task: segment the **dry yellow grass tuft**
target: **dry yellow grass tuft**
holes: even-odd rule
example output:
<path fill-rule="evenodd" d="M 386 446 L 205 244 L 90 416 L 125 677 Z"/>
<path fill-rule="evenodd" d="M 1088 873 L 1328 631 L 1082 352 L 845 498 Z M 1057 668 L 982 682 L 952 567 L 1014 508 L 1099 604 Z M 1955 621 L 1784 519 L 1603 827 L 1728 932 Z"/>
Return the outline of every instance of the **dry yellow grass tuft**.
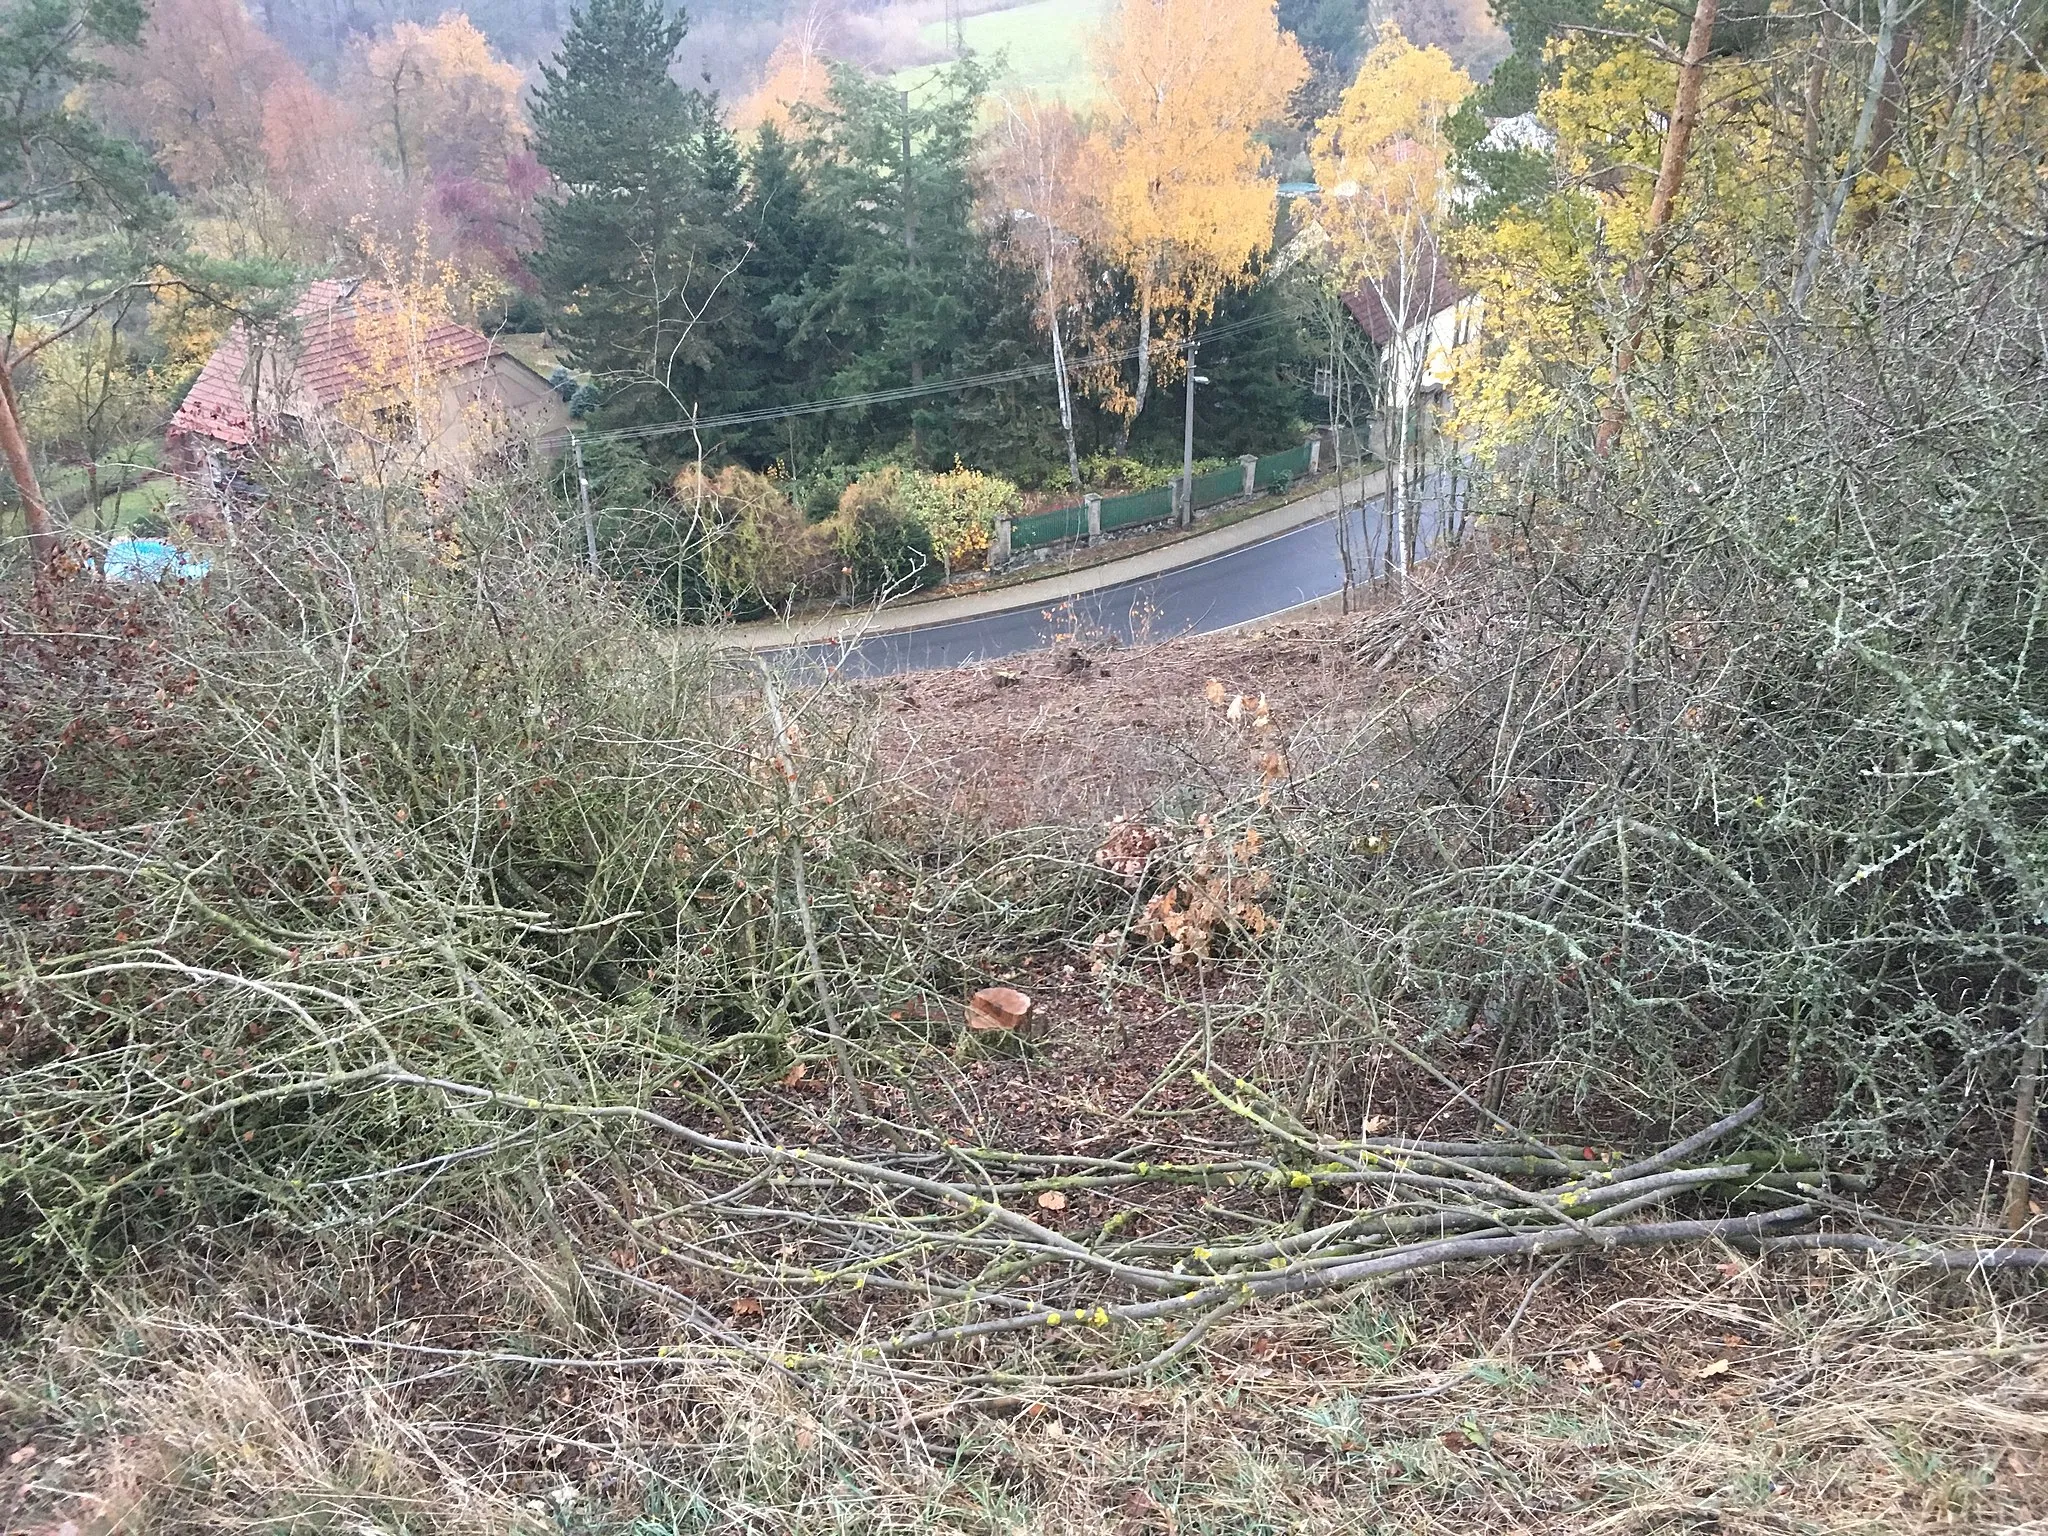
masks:
<path fill-rule="evenodd" d="M 512 1355 L 599 1361 L 630 1323 L 617 1291 L 573 1322 L 559 1309 L 559 1285 L 605 1293 L 598 1270 L 537 1276 L 543 1245 L 470 1237 L 465 1291 L 437 1298 L 435 1310 L 490 1304 L 503 1341 L 497 1355 L 420 1353 L 424 1327 L 394 1323 L 398 1299 L 367 1271 L 345 1265 L 289 1277 L 308 1305 L 324 1293 L 325 1332 L 366 1341 L 341 1345 L 249 1321 L 249 1296 L 287 1281 L 275 1271 L 219 1294 L 75 1324 L 16 1351 L 5 1372 L 11 1448 L 35 1447 L 6 1468 L 10 1532 L 165 1533 L 234 1530 L 475 1533 L 896 1532 L 1026 1533 L 1361 1532 L 1558 1536 L 1590 1532 L 1866 1533 L 2019 1532 L 2048 1517 L 2048 1318 L 2035 1306 L 1957 1282 L 1906 1282 L 1857 1263 L 1667 1255 L 1436 1280 L 1401 1296 L 1370 1292 L 1233 1321 L 1152 1383 L 1051 1393 L 971 1387 L 947 1367 L 881 1376 L 854 1367 L 792 1372 L 699 1348 L 638 1368 L 520 1364 Z M 800 1324 L 771 1310 L 755 1340 L 770 1352 Z M 1047 1365 L 1042 1341 L 1008 1359 L 1019 1370 Z"/>

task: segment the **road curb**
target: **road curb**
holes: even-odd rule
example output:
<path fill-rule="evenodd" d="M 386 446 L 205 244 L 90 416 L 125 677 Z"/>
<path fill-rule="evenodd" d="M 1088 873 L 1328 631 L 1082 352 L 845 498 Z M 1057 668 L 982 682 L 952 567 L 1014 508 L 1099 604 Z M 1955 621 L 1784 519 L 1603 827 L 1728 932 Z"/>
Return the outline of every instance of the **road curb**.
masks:
<path fill-rule="evenodd" d="M 1335 514 L 1340 499 L 1337 486 L 1232 524 L 1126 557 L 1002 589 L 900 606 L 826 614 L 794 625 L 759 623 L 736 626 L 720 642 L 730 648 L 761 652 L 835 642 L 844 645 L 875 636 L 931 628 L 1063 603 L 1132 582 L 1188 568 L 1284 535 Z M 1368 475 L 1359 493 L 1367 499 L 1384 490 L 1385 471 Z"/>

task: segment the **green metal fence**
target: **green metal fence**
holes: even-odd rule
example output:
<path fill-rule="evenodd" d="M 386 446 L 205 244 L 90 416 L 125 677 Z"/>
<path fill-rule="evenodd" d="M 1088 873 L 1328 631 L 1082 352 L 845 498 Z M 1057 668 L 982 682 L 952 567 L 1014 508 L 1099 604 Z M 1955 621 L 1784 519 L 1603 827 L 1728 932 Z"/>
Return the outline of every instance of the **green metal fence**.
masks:
<path fill-rule="evenodd" d="M 1105 498 L 1101 501 L 1100 525 L 1105 532 L 1169 518 L 1173 513 L 1173 498 L 1171 485 L 1160 486 Z"/>
<path fill-rule="evenodd" d="M 1265 490 L 1275 485 L 1288 483 L 1307 473 L 1310 462 L 1310 450 L 1307 443 L 1293 449 L 1259 457 L 1254 474 L 1254 490 Z"/>
<path fill-rule="evenodd" d="M 1243 495 L 1244 476 L 1241 465 L 1233 464 L 1228 466 L 1199 474 L 1194 477 L 1194 505 L 1197 511 Z"/>
<path fill-rule="evenodd" d="M 1011 548 L 1013 552 L 1031 549 L 1085 536 L 1088 530 L 1086 509 L 1083 504 L 1049 510 L 1016 519 L 1011 524 Z"/>
<path fill-rule="evenodd" d="M 1011 524 L 1010 548 L 1013 554 L 1087 536 L 1088 527 L 1085 503 L 1051 509 L 1016 519 Z M 1105 533 L 1172 519 L 1176 509 L 1174 482 L 1100 500 L 1100 530 Z M 1308 473 L 1311 451 L 1307 444 L 1259 458 L 1254 471 L 1255 492 L 1283 486 Z M 1243 466 L 1235 464 L 1196 475 L 1194 483 L 1194 505 L 1198 511 L 1242 496 L 1244 487 Z"/>

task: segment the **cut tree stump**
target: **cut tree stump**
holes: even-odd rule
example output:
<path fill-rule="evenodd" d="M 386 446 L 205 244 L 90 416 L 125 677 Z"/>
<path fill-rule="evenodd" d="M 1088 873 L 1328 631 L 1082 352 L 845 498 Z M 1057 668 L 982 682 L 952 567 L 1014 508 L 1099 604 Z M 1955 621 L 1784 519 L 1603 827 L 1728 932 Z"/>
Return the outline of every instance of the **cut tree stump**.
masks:
<path fill-rule="evenodd" d="M 1029 995 L 1015 988 L 996 986 L 979 989 L 969 1000 L 966 1009 L 966 1029 L 960 1042 L 963 1055 L 975 1051 L 995 1054 L 1019 1051 L 1027 1045 L 1031 1034 L 1033 1003 Z"/>

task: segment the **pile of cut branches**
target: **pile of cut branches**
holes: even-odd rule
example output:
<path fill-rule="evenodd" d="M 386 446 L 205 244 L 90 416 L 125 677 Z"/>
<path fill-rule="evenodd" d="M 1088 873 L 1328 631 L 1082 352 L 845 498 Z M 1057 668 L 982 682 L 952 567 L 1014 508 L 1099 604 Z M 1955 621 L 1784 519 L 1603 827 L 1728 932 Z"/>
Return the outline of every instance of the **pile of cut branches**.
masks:
<path fill-rule="evenodd" d="M 631 604 L 556 561 L 517 483 L 463 505 L 461 556 L 390 539 L 333 486 L 285 487 L 265 523 L 246 526 L 202 588 L 120 586 L 81 577 L 0 598 L 0 1112 L 0 1260 L 28 1284 L 90 1270 L 140 1245 L 248 1222 L 255 1237 L 375 1219 L 388 1169 L 429 1165 L 447 1202 L 474 1198 L 500 1169 L 566 1138 L 561 1129 L 516 1131 L 487 1158 L 381 1083 L 396 1064 L 532 1099 L 687 1096 L 833 1054 L 860 1074 L 889 1075 L 889 1050 L 994 947 L 1066 925 L 1099 877 L 1019 839 L 910 842 L 896 834 L 897 794 L 875 771 L 862 714 L 801 696 L 772 730 L 758 676 L 723 676 L 708 643 L 650 627 Z"/>
<path fill-rule="evenodd" d="M 1361 657 L 1400 663 L 1351 749 L 1294 794 L 1320 821 L 1297 817 L 1299 911 L 1262 1012 L 1307 1021 L 1338 1077 L 1354 1036 L 1316 1007 L 1331 995 L 1427 1016 L 1433 1042 L 1473 1043 L 1493 1059 L 1488 1105 L 1625 1104 L 1648 1135 L 1681 1117 L 1766 1091 L 1773 1119 L 1869 1157 L 1953 1157 L 1977 1178 L 1990 1157 L 2009 1163 L 2008 1220 L 2029 1219 L 2048 998 L 2048 675 L 2040 657 L 2048 596 L 2048 379 L 2039 362 L 2048 252 L 1969 209 L 1927 206 L 1874 271 L 1830 276 L 1806 318 L 1743 320 L 1702 339 L 1688 371 L 1631 387 L 1665 392 L 1631 452 L 1595 456 L 1588 422 L 1561 421 L 1554 441 L 1474 485 L 1488 537 L 1482 557 L 1426 568 L 1366 629 Z"/>
<path fill-rule="evenodd" d="M 1645 1158 L 1556 1143 L 1497 1122 L 1497 1139 L 1456 1142 L 1385 1136 L 1319 1137 L 1251 1082 L 1197 1075 L 1220 1129 L 1245 1145 L 1170 1156 L 1154 1144 L 1096 1157 L 969 1146 L 898 1125 L 894 1152 L 849 1150 L 855 1129 L 819 1146 L 706 1130 L 654 1107 L 534 1101 L 391 1067 L 378 1083 L 426 1096 L 486 1149 L 535 1124 L 604 1126 L 618 1133 L 603 1164 L 555 1167 L 550 1206 L 580 1213 L 586 1262 L 656 1301 L 659 1331 L 610 1358 L 564 1362 L 587 1368 L 736 1353 L 785 1371 L 856 1364 L 909 1371 L 948 1360 L 959 1384 L 1092 1385 L 1143 1378 L 1189 1353 L 1216 1324 L 1246 1305 L 1399 1280 L 1450 1265 L 1605 1254 L 1632 1248 L 1708 1243 L 1753 1251 L 1839 1248 L 1951 1273 L 2048 1269 L 2048 1251 L 1948 1232 L 1876 1237 L 1855 1198 L 1869 1178 L 1810 1166 L 1774 1147 L 1726 1145 L 1757 1117 L 1760 1099 Z M 506 1359 L 484 1334 L 415 1345 L 384 1338 L 343 1339 L 302 1318 L 247 1317 L 251 1321 L 334 1342 L 445 1356 Z M 1033 1374 L 999 1346 L 1021 1342 L 1051 1349 L 1061 1368 Z M 765 1314 L 781 1319 L 770 1345 L 729 1319 Z"/>

